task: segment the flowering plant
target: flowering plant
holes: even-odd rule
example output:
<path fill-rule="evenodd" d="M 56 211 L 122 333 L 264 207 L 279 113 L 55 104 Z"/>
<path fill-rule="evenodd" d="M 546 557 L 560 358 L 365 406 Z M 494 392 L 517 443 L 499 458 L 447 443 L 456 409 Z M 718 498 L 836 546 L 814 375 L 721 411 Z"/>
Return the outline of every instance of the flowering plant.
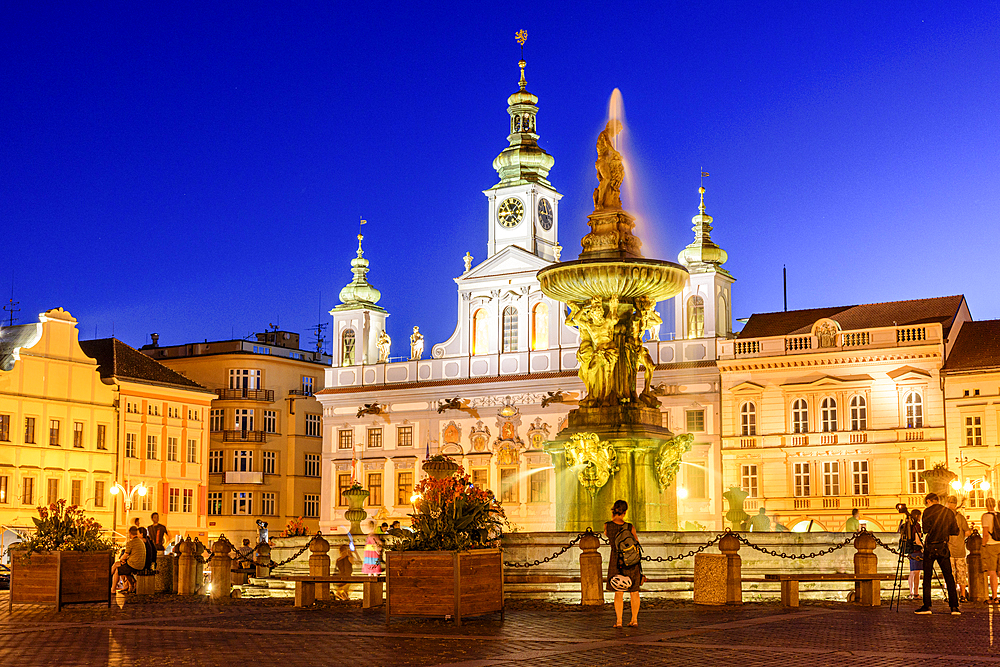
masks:
<path fill-rule="evenodd" d="M 350 487 L 346 490 L 350 491 L 365 490 L 364 488 L 358 480 L 354 480 Z"/>
<path fill-rule="evenodd" d="M 425 478 L 414 487 L 416 498 L 414 505 L 415 512 L 411 515 L 413 532 L 392 544 L 392 548 L 399 551 L 416 550 L 428 551 L 455 550 L 459 551 L 471 548 L 491 546 L 498 543 L 500 534 L 507 521 L 505 514 L 491 491 L 478 488 L 471 483 L 469 475 L 463 475 L 460 467 L 458 474 L 441 479 Z"/>
<path fill-rule="evenodd" d="M 283 537 L 288 537 L 305 536 L 309 533 L 304 523 L 303 517 L 298 517 L 290 520 L 281 535 Z"/>
<path fill-rule="evenodd" d="M 101 525 L 93 519 L 86 516 L 79 506 L 67 504 L 65 500 L 61 499 L 47 507 L 43 506 L 36 507 L 39 517 L 31 517 L 37 531 L 25 541 L 28 553 L 48 551 L 102 551 L 114 549 L 112 541 L 103 535 Z"/>

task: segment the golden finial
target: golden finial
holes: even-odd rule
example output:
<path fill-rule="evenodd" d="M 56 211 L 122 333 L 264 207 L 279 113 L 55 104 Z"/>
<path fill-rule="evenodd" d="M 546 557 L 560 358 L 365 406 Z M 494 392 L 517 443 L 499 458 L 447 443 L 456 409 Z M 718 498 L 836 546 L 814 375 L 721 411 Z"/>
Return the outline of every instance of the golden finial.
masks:
<path fill-rule="evenodd" d="M 699 191 L 701 199 L 699 207 L 699 211 L 703 216 L 705 214 L 705 210 L 704 197 L 705 189 L 703 185 L 703 179 L 709 176 L 709 172 L 701 171 L 702 185 L 699 187 Z"/>
<path fill-rule="evenodd" d="M 523 58 L 523 47 L 527 37 L 527 31 L 522 29 L 515 34 L 515 38 L 521 47 L 521 58 L 519 62 L 521 73 L 519 84 L 521 90 L 526 89 L 526 81 L 524 73 L 524 70 L 526 63 Z"/>

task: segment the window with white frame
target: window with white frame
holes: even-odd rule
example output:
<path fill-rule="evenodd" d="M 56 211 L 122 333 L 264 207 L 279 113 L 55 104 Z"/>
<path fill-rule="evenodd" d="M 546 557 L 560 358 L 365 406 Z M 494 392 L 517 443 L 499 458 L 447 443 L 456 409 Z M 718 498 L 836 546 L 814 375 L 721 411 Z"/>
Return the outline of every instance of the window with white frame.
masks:
<path fill-rule="evenodd" d="M 305 435 L 315 437 L 321 437 L 321 415 L 307 414 L 305 417 Z"/>
<path fill-rule="evenodd" d="M 852 397 L 850 405 L 851 430 L 856 431 L 867 430 L 867 407 L 865 397 L 857 395 Z"/>
<path fill-rule="evenodd" d="M 137 434 L 133 433 L 126 433 L 125 440 L 125 458 L 137 458 Z"/>
<path fill-rule="evenodd" d="M 792 433 L 805 433 L 809 431 L 808 418 L 808 402 L 804 399 L 797 399 L 793 402 L 792 409 Z"/>
<path fill-rule="evenodd" d="M 320 477 L 320 455 L 307 453 L 305 456 L 305 476 L 312 477 Z"/>
<path fill-rule="evenodd" d="M 517 309 L 512 306 L 508 306 L 504 309 L 502 317 L 503 333 L 502 347 L 504 353 L 515 352 L 518 350 L 518 314 Z"/>
<path fill-rule="evenodd" d="M 839 461 L 827 461 L 822 463 L 823 475 L 823 494 L 826 496 L 840 496 Z"/>
<path fill-rule="evenodd" d="M 979 416 L 969 417 L 965 418 L 966 430 L 966 446 L 983 446 L 982 427 L 982 418 Z"/>
<path fill-rule="evenodd" d="M 245 432 L 254 430 L 254 409 L 237 409 L 233 412 L 235 413 L 234 428 L 235 430 Z"/>
<path fill-rule="evenodd" d="M 835 399 L 831 397 L 825 397 L 821 403 L 821 419 L 823 432 L 834 432 L 838 430 L 837 417 L 837 404 Z"/>
<path fill-rule="evenodd" d="M 381 507 L 383 503 L 383 474 L 380 472 L 367 472 L 367 489 L 369 493 L 367 504 L 373 507 Z"/>
<path fill-rule="evenodd" d="M 209 473 L 223 473 L 223 450 L 210 450 L 209 455 Z"/>
<path fill-rule="evenodd" d="M 686 410 L 686 427 L 687 432 L 705 432 L 705 410 Z"/>
<path fill-rule="evenodd" d="M 265 474 L 275 474 L 276 466 L 276 452 L 272 451 L 263 451 L 263 467 L 262 472 Z"/>
<path fill-rule="evenodd" d="M 921 428 L 923 424 L 922 397 L 920 393 L 916 391 L 911 391 L 906 394 L 904 401 L 906 422 L 906 428 Z"/>
<path fill-rule="evenodd" d="M 83 440 L 84 434 L 84 426 L 83 422 L 74 422 L 73 445 L 76 448 L 83 448 L 84 446 Z"/>
<path fill-rule="evenodd" d="M 147 442 L 146 459 L 153 460 L 157 459 L 157 436 L 153 435 L 147 435 Z"/>
<path fill-rule="evenodd" d="M 233 515 L 248 515 L 252 514 L 252 492 L 233 492 Z"/>
<path fill-rule="evenodd" d="M 306 518 L 319 518 L 320 499 L 320 495 L 316 494 L 304 494 L 304 511 L 303 516 Z"/>
<path fill-rule="evenodd" d="M 810 462 L 796 462 L 793 466 L 793 474 L 794 496 L 799 497 L 805 497 L 811 495 L 811 487 Z"/>
<path fill-rule="evenodd" d="M 251 472 L 253 468 L 252 464 L 253 454 L 252 450 L 234 450 L 234 465 L 233 470 L 237 472 Z"/>
<path fill-rule="evenodd" d="M 314 392 L 314 378 L 307 376 L 301 376 L 301 388 L 303 393 L 308 396 L 312 396 Z"/>
<path fill-rule="evenodd" d="M 275 493 L 271 492 L 265 492 L 261 494 L 261 514 L 265 516 L 276 516 L 276 506 Z"/>
<path fill-rule="evenodd" d="M 869 463 L 867 460 L 851 461 L 852 471 L 852 490 L 854 495 L 869 495 Z"/>
<path fill-rule="evenodd" d="M 340 430 L 338 433 L 338 448 L 342 450 L 348 450 L 353 449 L 353 430 Z"/>
<path fill-rule="evenodd" d="M 189 513 L 193 512 L 193 489 L 184 489 L 182 493 L 182 512 Z"/>
<path fill-rule="evenodd" d="M 223 492 L 208 492 L 208 515 L 222 515 L 223 499 Z"/>
<path fill-rule="evenodd" d="M 166 459 L 169 461 L 178 461 L 178 439 L 175 437 L 168 437 L 167 442 Z"/>
<path fill-rule="evenodd" d="M 277 422 L 276 411 L 270 410 L 265 410 L 263 414 L 264 420 L 264 431 L 268 433 L 277 433 Z"/>
<path fill-rule="evenodd" d="M 240 389 L 255 390 L 261 388 L 260 377 L 261 379 L 261 371 L 257 369 L 229 369 L 229 389 Z"/>
<path fill-rule="evenodd" d="M 908 482 L 909 493 L 914 494 L 926 494 L 926 483 L 919 474 L 925 470 L 925 459 L 921 458 L 915 458 L 907 460 Z"/>
<path fill-rule="evenodd" d="M 758 466 L 755 464 L 745 464 L 741 466 L 741 478 L 740 483 L 741 489 L 747 493 L 749 498 L 757 498 L 759 486 L 758 473 Z"/>
<path fill-rule="evenodd" d="M 383 442 L 383 435 L 382 428 L 367 428 L 367 448 L 382 448 Z"/>
<path fill-rule="evenodd" d="M 0 441 L 9 442 L 10 440 L 10 414 L 0 414 Z"/>
<path fill-rule="evenodd" d="M 221 432 L 224 428 L 224 410 L 220 409 L 212 409 L 210 412 L 210 432 Z"/>
<path fill-rule="evenodd" d="M 689 298 L 687 304 L 687 337 L 692 339 L 704 337 L 704 299 L 700 296 L 694 295 Z"/>
<path fill-rule="evenodd" d="M 399 426 L 397 429 L 397 447 L 412 447 L 413 443 L 413 426 Z"/>
<path fill-rule="evenodd" d="M 154 504 L 154 499 L 155 487 L 148 487 L 146 495 L 138 497 L 139 506 L 139 510 L 145 512 L 151 511 Z"/>
<path fill-rule="evenodd" d="M 107 450 L 106 438 L 107 428 L 105 424 L 99 424 L 97 428 L 96 449 L 101 450 Z"/>
<path fill-rule="evenodd" d="M 354 365 L 355 348 L 356 338 L 355 333 L 353 329 L 346 329 L 342 335 L 341 350 L 342 348 L 342 366 L 349 366 Z"/>
<path fill-rule="evenodd" d="M 168 512 L 178 512 L 180 505 L 180 488 L 170 488 L 168 495 Z"/>
<path fill-rule="evenodd" d="M 187 462 L 192 463 L 197 463 L 198 459 L 198 454 L 199 444 L 197 439 L 188 439 L 187 444 Z"/>
<path fill-rule="evenodd" d="M 741 406 L 741 434 L 744 436 L 752 436 L 756 435 L 756 408 L 755 403 L 748 401 Z"/>
<path fill-rule="evenodd" d="M 974 488 L 967 494 L 966 502 L 969 508 L 981 509 L 985 508 L 986 493 L 980 488 Z"/>

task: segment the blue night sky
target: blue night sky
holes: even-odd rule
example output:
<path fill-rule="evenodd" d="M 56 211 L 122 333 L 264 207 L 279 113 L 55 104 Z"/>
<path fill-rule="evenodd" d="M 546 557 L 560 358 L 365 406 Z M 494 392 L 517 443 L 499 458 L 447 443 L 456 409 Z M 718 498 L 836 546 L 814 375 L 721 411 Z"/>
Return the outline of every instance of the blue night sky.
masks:
<path fill-rule="evenodd" d="M 518 88 L 516 30 L 525 28 L 528 90 L 539 96 L 539 142 L 556 160 L 549 178 L 562 193 L 560 237 L 566 260 L 576 257 L 596 183 L 594 143 L 615 86 L 623 93 L 642 230 L 648 255 L 672 260 L 690 239 L 700 170 L 708 171 L 707 212 L 716 218 L 713 238 L 729 252 L 736 318 L 782 308 L 781 266 L 788 264 L 790 309 L 965 294 L 975 319 L 1000 318 L 995 262 L 1000 242 L 1000 2 L 896 3 L 603 3 L 477 3 L 465 8 L 410 3 L 233 3 L 225 7 L 175 3 L 56 4 L 6 3 L 0 23 L 0 218 L 6 249 L 0 262 L 0 295 L 6 303 L 12 277 L 22 323 L 58 305 L 78 317 L 83 338 L 114 335 L 138 347 L 156 330 L 163 345 L 244 336 L 272 324 L 303 333 L 331 308 L 348 280 L 360 215 L 367 218 L 365 248 L 399 354 L 412 324 L 420 325 L 429 346 L 447 338 L 455 326 L 457 276 L 466 250 L 484 260 L 487 228 L 485 191 L 499 180 L 490 163 L 507 143 L 506 98 Z"/>

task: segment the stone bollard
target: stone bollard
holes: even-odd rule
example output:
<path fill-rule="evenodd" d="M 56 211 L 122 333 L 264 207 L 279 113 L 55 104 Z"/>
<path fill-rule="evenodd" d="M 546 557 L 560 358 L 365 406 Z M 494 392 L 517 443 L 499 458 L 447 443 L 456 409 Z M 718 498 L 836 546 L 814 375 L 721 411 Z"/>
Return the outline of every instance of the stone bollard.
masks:
<path fill-rule="evenodd" d="M 171 562 L 172 588 L 172 593 L 179 594 L 179 553 L 175 547 L 174 549 L 168 557 Z"/>
<path fill-rule="evenodd" d="M 986 592 L 987 588 L 982 565 L 982 537 L 976 529 L 966 540 L 966 546 L 968 550 L 967 561 L 969 585 L 968 594 L 970 601 L 978 603 L 986 601 Z"/>
<path fill-rule="evenodd" d="M 740 543 L 735 534 L 729 531 L 719 540 L 719 549 L 727 557 L 726 580 L 726 604 L 742 604 L 742 578 L 741 571 L 742 561 L 739 553 Z"/>
<path fill-rule="evenodd" d="M 219 538 L 212 547 L 213 556 L 210 564 L 212 576 L 211 599 L 215 601 L 229 598 L 232 586 L 231 581 L 232 558 L 230 554 L 233 549 L 232 545 L 223 534 Z"/>
<path fill-rule="evenodd" d="M 866 530 L 862 530 L 860 534 L 854 539 L 854 546 L 856 550 L 854 557 L 854 572 L 856 576 L 877 574 L 878 559 L 874 552 L 877 544 L 873 535 Z M 855 585 L 855 600 L 863 606 L 879 606 L 881 597 L 880 590 L 880 583 L 877 579 L 869 582 L 858 581 Z"/>
<path fill-rule="evenodd" d="M 309 572 L 310 576 L 329 577 L 331 561 L 328 553 L 330 548 L 329 542 L 319 535 L 312 539 L 309 545 L 309 549 L 311 553 L 309 560 Z M 330 583 L 317 583 L 315 587 L 315 595 L 316 599 L 325 600 L 330 598 Z"/>
<path fill-rule="evenodd" d="M 257 555 L 256 559 L 256 578 L 266 578 L 270 577 L 270 562 L 271 546 L 265 542 L 261 542 L 257 547 L 256 551 Z"/>
<path fill-rule="evenodd" d="M 604 605 L 602 558 L 598 550 L 600 543 L 599 537 L 589 528 L 579 542 L 581 553 L 579 558 L 581 589 L 581 605 Z"/>
<path fill-rule="evenodd" d="M 194 595 L 197 588 L 195 575 L 197 570 L 198 563 L 195 557 L 195 546 L 189 537 L 184 541 L 179 543 L 176 548 L 180 554 L 178 558 L 178 580 L 177 589 L 178 595 Z"/>

